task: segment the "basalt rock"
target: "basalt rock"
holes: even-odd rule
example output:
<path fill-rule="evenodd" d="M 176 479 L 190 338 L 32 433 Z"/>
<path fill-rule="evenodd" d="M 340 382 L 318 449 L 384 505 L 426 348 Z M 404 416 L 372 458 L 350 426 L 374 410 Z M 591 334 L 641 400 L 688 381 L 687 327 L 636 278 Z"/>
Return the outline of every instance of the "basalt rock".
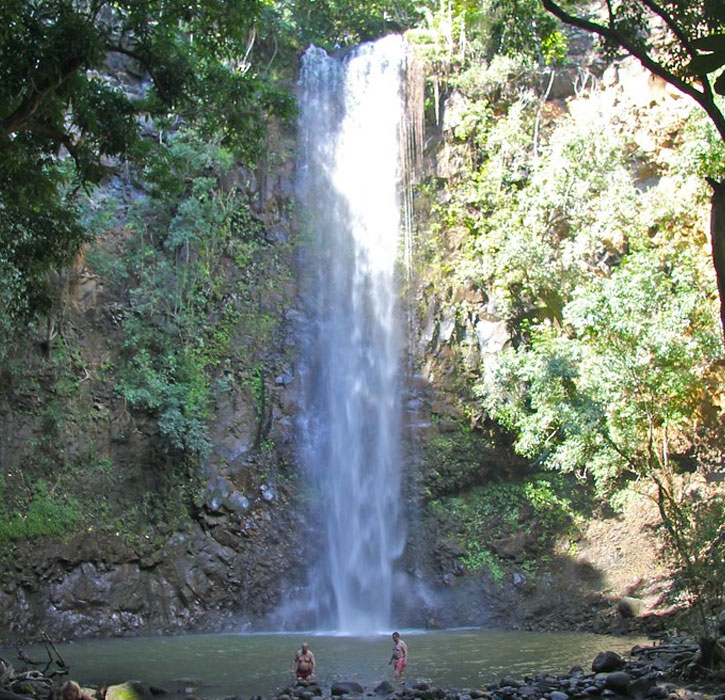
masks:
<path fill-rule="evenodd" d="M 634 618 L 638 617 L 643 613 L 645 605 L 641 599 L 635 598 L 628 596 L 624 596 L 618 601 L 617 608 L 621 616 L 625 618 Z"/>
<path fill-rule="evenodd" d="M 624 667 L 625 663 L 624 659 L 618 654 L 612 651 L 599 652 L 591 664 L 592 671 L 596 673 L 616 671 Z"/>
<path fill-rule="evenodd" d="M 631 678 L 629 674 L 623 671 L 616 671 L 607 675 L 605 682 L 605 688 L 612 690 L 617 693 L 622 695 L 627 694 Z"/>
<path fill-rule="evenodd" d="M 331 690 L 331 694 L 334 696 L 341 696 L 351 694 L 362 694 L 364 691 L 363 687 L 358 683 L 353 681 L 344 681 L 333 684 Z"/>

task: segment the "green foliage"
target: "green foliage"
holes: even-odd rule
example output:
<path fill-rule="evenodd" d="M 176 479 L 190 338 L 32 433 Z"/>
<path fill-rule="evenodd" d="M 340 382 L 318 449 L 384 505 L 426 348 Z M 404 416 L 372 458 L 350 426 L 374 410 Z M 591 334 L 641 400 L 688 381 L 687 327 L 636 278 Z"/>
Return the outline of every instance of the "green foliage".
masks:
<path fill-rule="evenodd" d="M 18 511 L 9 512 L 5 509 L 0 510 L 0 542 L 6 543 L 11 540 L 30 539 L 47 536 L 61 537 L 75 531 L 81 519 L 79 505 L 72 497 L 60 498 L 55 496 L 44 481 L 38 479 L 33 486 L 31 498 L 24 508 L 22 513 Z M 4 491 L 5 485 L 1 484 L 0 491 Z"/>
<path fill-rule="evenodd" d="M 486 40 L 486 54 L 489 59 L 496 55 L 509 54 L 528 55 L 549 63 L 561 60 L 565 56 L 566 44 L 563 36 L 557 29 L 556 24 L 543 9 L 539 0 L 489 0 L 486 2 L 473 4 L 481 9 L 476 12 L 475 19 L 479 33 Z"/>
<path fill-rule="evenodd" d="M 464 371 L 473 376 L 483 413 L 509 429 L 517 450 L 535 465 L 571 473 L 608 496 L 635 482 L 654 485 L 673 562 L 682 573 L 680 592 L 705 606 L 721 604 L 700 585 L 704 570 L 719 571 L 717 530 L 700 525 L 692 512 L 678 454 L 694 448 L 711 393 L 722 394 L 715 370 L 721 351 L 716 312 L 716 289 L 702 217 L 711 193 L 694 174 L 723 177 L 722 137 L 703 115 L 693 115 L 667 160 L 658 152 L 641 152 L 608 103 L 593 91 L 582 110 L 574 99 L 567 117 L 549 122 L 524 62 L 519 57 L 467 66 L 449 81 L 464 98 L 450 101 L 447 161 L 464 164 L 447 182 L 428 183 L 424 191 L 432 205 L 432 224 L 421 257 L 431 269 L 419 270 L 426 280 L 425 313 L 436 307 L 458 321 L 456 333 L 444 344 L 437 340 L 438 376 L 460 371 L 469 350 L 467 340 L 490 312 L 506 321 L 514 346 L 496 356 L 483 355 L 478 370 L 468 361 Z M 460 503 L 447 500 L 439 512 L 457 519 L 467 566 L 487 565 L 487 540 L 496 521 L 483 519 L 466 500 Z M 528 493 L 527 508 L 538 502 L 557 512 L 558 489 Z M 501 504 L 497 517 L 512 531 L 518 526 L 520 513 Z M 657 182 L 635 183 L 634 175 L 644 167 L 657 170 Z M 463 288 L 482 298 L 482 303 L 459 299 Z M 701 506 L 704 519 L 711 503 L 703 489 Z M 515 75 L 518 92 L 506 89 L 505 80 Z M 720 584 L 710 576 L 707 586 L 715 592 Z"/>
<path fill-rule="evenodd" d="M 703 400 L 708 392 L 708 373 L 722 352 L 713 299 L 706 293 L 698 267 L 686 252 L 652 248 L 650 242 L 640 242 L 641 248 L 626 256 L 609 277 L 596 278 L 576 288 L 563 310 L 561 325 L 542 321 L 527 328 L 528 342 L 502 355 L 478 388 L 487 411 L 516 434 L 516 450 L 546 467 L 590 477 L 603 493 L 611 493 L 637 479 L 654 486 L 670 558 L 679 573 L 678 589 L 697 612 L 697 632 L 704 640 L 716 633 L 711 612 L 722 608 L 722 495 L 716 493 L 693 503 L 681 476 L 677 451 L 685 451 L 695 440 Z"/>
<path fill-rule="evenodd" d="M 502 580 L 504 563 L 494 552 L 491 547 L 493 541 L 520 531 L 536 542 L 540 549 L 549 548 L 555 539 L 571 531 L 581 517 L 579 510 L 585 504 L 573 502 L 570 486 L 565 480 L 550 474 L 539 474 L 521 482 L 490 483 L 470 489 L 460 495 L 444 497 L 430 501 L 430 508 L 447 530 L 459 540 L 463 553 L 462 561 L 469 571 L 487 570 L 496 581 Z"/>
<path fill-rule="evenodd" d="M 35 312 L 47 312 L 53 303 L 55 292 L 46 275 L 49 268 L 66 266 L 89 235 L 77 222 L 74 196 L 65 187 L 68 182 L 68 172 L 43 154 L 3 137 L 0 132 L 0 259 L 0 272 L 3 282 L 0 292 L 0 328 L 6 340 L 0 347 L 0 360 L 6 359 L 8 344 L 15 334 L 25 329 Z"/>
<path fill-rule="evenodd" d="M 590 474 L 603 486 L 628 470 L 647 477 L 657 465 L 658 445 L 683 431 L 692 430 L 697 406 L 704 388 L 704 370 L 720 354 L 712 301 L 704 295 L 691 260 L 683 255 L 661 259 L 655 251 L 646 248 L 627 257 L 609 278 L 599 278 L 577 288 L 563 312 L 562 329 L 548 322 L 530 326 L 528 332 L 531 342 L 504 354 L 479 389 L 487 410 L 516 433 L 518 451 L 553 468 Z"/>
<path fill-rule="evenodd" d="M 408 0 L 373 0 L 369 2 L 358 2 L 354 0 L 283 0 L 279 2 L 270 2 L 270 15 L 275 19 L 274 30 L 297 50 L 303 50 L 311 43 L 330 49 L 350 46 L 394 32 L 402 32 L 417 23 L 421 16 L 421 7 L 433 3 L 429 1 L 421 3 Z"/>
<path fill-rule="evenodd" d="M 466 554 L 462 559 L 463 563 L 469 571 L 474 572 L 482 570 L 486 570 L 497 584 L 502 582 L 504 575 L 504 571 L 500 562 L 494 554 L 477 541 L 469 542 L 466 549 Z"/>
<path fill-rule="evenodd" d="M 208 453 L 207 423 L 212 414 L 216 393 L 234 373 L 244 374 L 246 365 L 262 354 L 277 326 L 270 300 L 276 285 L 284 284 L 285 268 L 263 236 L 258 222 L 251 216 L 246 198 L 236 188 L 224 189 L 219 180 L 234 165 L 232 154 L 220 144 L 206 142 L 193 131 L 181 131 L 170 139 L 149 162 L 146 177 L 152 197 L 136 205 L 130 212 L 123 253 L 114 266 L 107 266 L 120 290 L 127 289 L 130 311 L 123 323 L 124 361 L 120 369 L 117 390 L 132 408 L 154 415 L 164 451 L 200 456 Z M 259 366 L 252 373 L 256 392 L 261 374 Z M 103 262 L 102 248 L 88 259 Z"/>
<path fill-rule="evenodd" d="M 686 123 L 683 135 L 683 140 L 678 167 L 684 172 L 691 172 L 702 177 L 707 176 L 718 179 L 725 177 L 725 141 L 720 137 L 711 121 L 701 113 L 693 113 Z"/>
<path fill-rule="evenodd" d="M 694 628 L 700 637 L 714 639 L 718 637 L 718 612 L 724 608 L 725 584 L 725 496 L 721 493 L 708 494 L 701 486 L 678 491 L 671 482 L 659 485 L 658 502 L 664 523 L 670 561 L 675 571 L 673 591 L 678 602 L 685 602 L 688 609 L 695 611 Z M 707 666 L 713 659 L 702 659 Z"/>
<path fill-rule="evenodd" d="M 487 0 L 483 2 L 463 2 L 442 3 L 436 7 L 424 8 L 424 20 L 405 34 L 414 47 L 416 55 L 426 67 L 428 87 L 425 105 L 432 119 L 439 123 L 442 97 L 456 86 L 470 96 L 474 91 L 481 91 L 489 97 L 493 106 L 503 106 L 520 87 L 536 87 L 536 70 L 523 71 L 521 67 L 540 68 L 542 64 L 557 61 L 565 55 L 566 42 L 549 15 L 543 11 L 538 0 Z M 510 69 L 517 65 L 517 80 L 506 83 L 501 69 Z M 499 94 L 493 94 L 492 89 L 500 90 Z"/>
<path fill-rule="evenodd" d="M 0 97 L 3 130 L 13 140 L 26 135 L 32 146 L 47 154 L 62 144 L 71 152 L 83 178 L 95 179 L 99 156 L 125 153 L 136 136 L 135 116 L 141 112 L 161 117 L 173 111 L 202 124 L 210 118 L 212 131 L 216 131 L 216 108 L 233 104 L 237 109 L 228 111 L 232 120 L 223 136 L 250 153 L 259 145 L 237 129 L 242 126 L 252 134 L 261 127 L 264 113 L 290 107 L 287 99 L 270 89 L 248 63 L 252 29 L 262 18 L 264 4 L 259 0 L 240 3 L 206 0 L 189 3 L 173 0 L 149 9 L 132 2 L 114 2 L 112 11 L 104 2 L 89 5 L 72 0 L 58 0 L 40 5 L 12 0 L 2 6 L 3 41 L 0 45 L 3 69 L 3 84 Z M 148 72 L 152 80 L 152 91 L 136 101 L 108 81 L 99 79 L 92 71 L 101 68 L 108 54 L 119 54 L 140 72 Z M 234 122 L 244 114 L 244 123 Z M 69 110 L 64 124 L 62 115 Z"/>
<path fill-rule="evenodd" d="M 453 493 L 478 482 L 481 478 L 481 462 L 490 448 L 479 434 L 460 424 L 456 430 L 448 433 L 441 433 L 426 441 L 423 447 L 422 462 L 425 466 L 423 482 L 423 493 L 428 498 Z"/>
<path fill-rule="evenodd" d="M 428 7 L 424 7 L 425 23 L 421 22 L 409 33 L 410 38 L 420 49 L 420 54 L 427 62 L 442 69 L 441 76 L 447 75 L 450 68 L 472 66 L 477 62 L 487 63 L 499 56 L 519 57 L 529 62 L 556 62 L 565 56 L 566 43 L 551 16 L 543 10 L 538 0 L 488 0 L 481 2 L 462 1 L 448 3 L 430 3 Z"/>
<path fill-rule="evenodd" d="M 562 307 L 574 287 L 591 274 L 611 255 L 616 255 L 617 246 L 624 239 L 635 209 L 636 193 L 623 155 L 624 145 L 619 138 L 601 133 L 603 119 L 594 117 L 586 121 L 566 122 L 556 131 L 536 165 L 537 154 L 531 154 L 529 162 L 514 163 L 497 140 L 493 142 L 497 159 L 506 158 L 498 172 L 489 170 L 509 191 L 514 210 L 512 226 L 501 225 L 512 204 L 499 212 L 485 227 L 493 235 L 477 236 L 475 250 L 483 264 L 480 269 L 484 282 L 504 304 L 504 316 L 512 320 L 526 318 L 534 308 L 543 316 L 560 319 Z M 534 172 L 521 194 L 511 190 L 522 186 L 516 181 L 506 181 L 511 171 L 526 174 L 528 169 Z"/>

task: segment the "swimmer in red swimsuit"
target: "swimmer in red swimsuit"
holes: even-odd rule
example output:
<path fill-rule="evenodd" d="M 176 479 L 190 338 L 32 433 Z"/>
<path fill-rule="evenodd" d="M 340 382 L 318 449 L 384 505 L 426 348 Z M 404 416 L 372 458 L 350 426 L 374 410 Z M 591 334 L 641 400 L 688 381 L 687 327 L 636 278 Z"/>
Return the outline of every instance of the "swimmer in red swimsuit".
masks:
<path fill-rule="evenodd" d="M 309 649 L 308 645 L 306 642 L 301 645 L 301 650 L 297 652 L 293 660 L 292 668 L 292 672 L 296 674 L 297 679 L 310 679 L 314 678 L 315 660 L 313 653 Z"/>

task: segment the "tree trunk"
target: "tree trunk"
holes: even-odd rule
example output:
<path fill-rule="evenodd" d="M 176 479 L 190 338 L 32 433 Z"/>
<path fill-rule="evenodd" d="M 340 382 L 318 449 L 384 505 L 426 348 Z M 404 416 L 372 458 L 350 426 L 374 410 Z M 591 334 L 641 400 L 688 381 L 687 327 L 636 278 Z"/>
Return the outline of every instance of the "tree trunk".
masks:
<path fill-rule="evenodd" d="M 702 666 L 711 670 L 717 668 L 725 659 L 725 650 L 719 643 L 717 639 L 709 637 L 700 637 L 698 641 L 700 658 L 699 663 Z"/>
<path fill-rule="evenodd" d="M 713 261 L 715 269 L 720 301 L 720 316 L 722 329 L 725 335 L 725 182 L 719 182 L 708 176 L 707 180 L 713 190 L 711 216 L 711 240 Z"/>

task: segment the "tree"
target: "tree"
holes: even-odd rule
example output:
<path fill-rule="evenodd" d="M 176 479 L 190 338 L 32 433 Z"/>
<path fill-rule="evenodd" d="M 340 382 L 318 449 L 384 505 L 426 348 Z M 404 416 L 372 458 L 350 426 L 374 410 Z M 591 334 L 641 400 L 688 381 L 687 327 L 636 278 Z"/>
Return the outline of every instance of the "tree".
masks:
<path fill-rule="evenodd" d="M 134 0 L 8 0 L 0 5 L 0 270 L 11 283 L 4 288 L 0 327 L 7 331 L 37 310 L 47 308 L 50 297 L 44 287 L 48 268 L 68 264 L 88 235 L 77 219 L 74 203 L 79 189 L 102 179 L 113 159 L 143 156 L 139 133 L 142 117 L 199 124 L 203 132 L 221 132 L 224 143 L 249 160 L 259 153 L 268 113 L 290 114 L 292 99 L 287 93 L 275 89 L 251 67 L 251 53 L 266 4 L 264 0 L 166 0 L 145 4 Z M 136 79 L 124 82 L 132 74 Z"/>
<path fill-rule="evenodd" d="M 722 516 L 725 512 L 725 499 L 721 491 L 712 496 L 687 487 L 688 477 L 681 457 L 695 441 L 701 405 L 706 392 L 708 373 L 720 351 L 720 342 L 713 330 L 714 309 L 704 293 L 695 262 L 687 253 L 666 253 L 641 240 L 609 277 L 595 278 L 579 287 L 563 310 L 561 326 L 547 321 L 530 326 L 529 343 L 504 353 L 478 388 L 487 412 L 516 433 L 516 451 L 551 468 L 592 478 L 604 494 L 634 482 L 655 500 L 682 594 L 694 612 L 693 622 L 699 638 L 703 664 L 711 666 L 725 658 L 717 640 L 717 613 L 722 609 L 725 544 Z"/>
<path fill-rule="evenodd" d="M 709 117 L 721 138 L 725 142 L 725 116 L 715 97 L 718 88 L 723 90 L 723 80 L 718 84 L 711 72 L 725 63 L 720 60 L 720 45 L 716 43 L 717 53 L 709 54 L 714 44 L 705 39 L 725 29 L 725 6 L 713 0 L 606 0 L 604 17 L 600 19 L 567 11 L 561 2 L 553 0 L 542 0 L 544 8 L 564 23 L 598 35 L 609 51 L 623 50 L 640 61 L 643 66 L 696 101 Z M 721 307 L 720 312 L 721 325 L 725 333 L 725 182 L 707 178 L 713 189 L 711 232 L 713 260 L 716 273 Z"/>
<path fill-rule="evenodd" d="M 374 39 L 387 33 L 404 31 L 417 23 L 421 16 L 421 5 L 431 4 L 430 1 L 421 3 L 410 0 L 369 0 L 365 2 L 354 0 L 279 0 L 273 3 L 277 35 L 282 37 L 297 50 L 303 50 L 311 43 L 330 49 L 349 46 Z"/>

